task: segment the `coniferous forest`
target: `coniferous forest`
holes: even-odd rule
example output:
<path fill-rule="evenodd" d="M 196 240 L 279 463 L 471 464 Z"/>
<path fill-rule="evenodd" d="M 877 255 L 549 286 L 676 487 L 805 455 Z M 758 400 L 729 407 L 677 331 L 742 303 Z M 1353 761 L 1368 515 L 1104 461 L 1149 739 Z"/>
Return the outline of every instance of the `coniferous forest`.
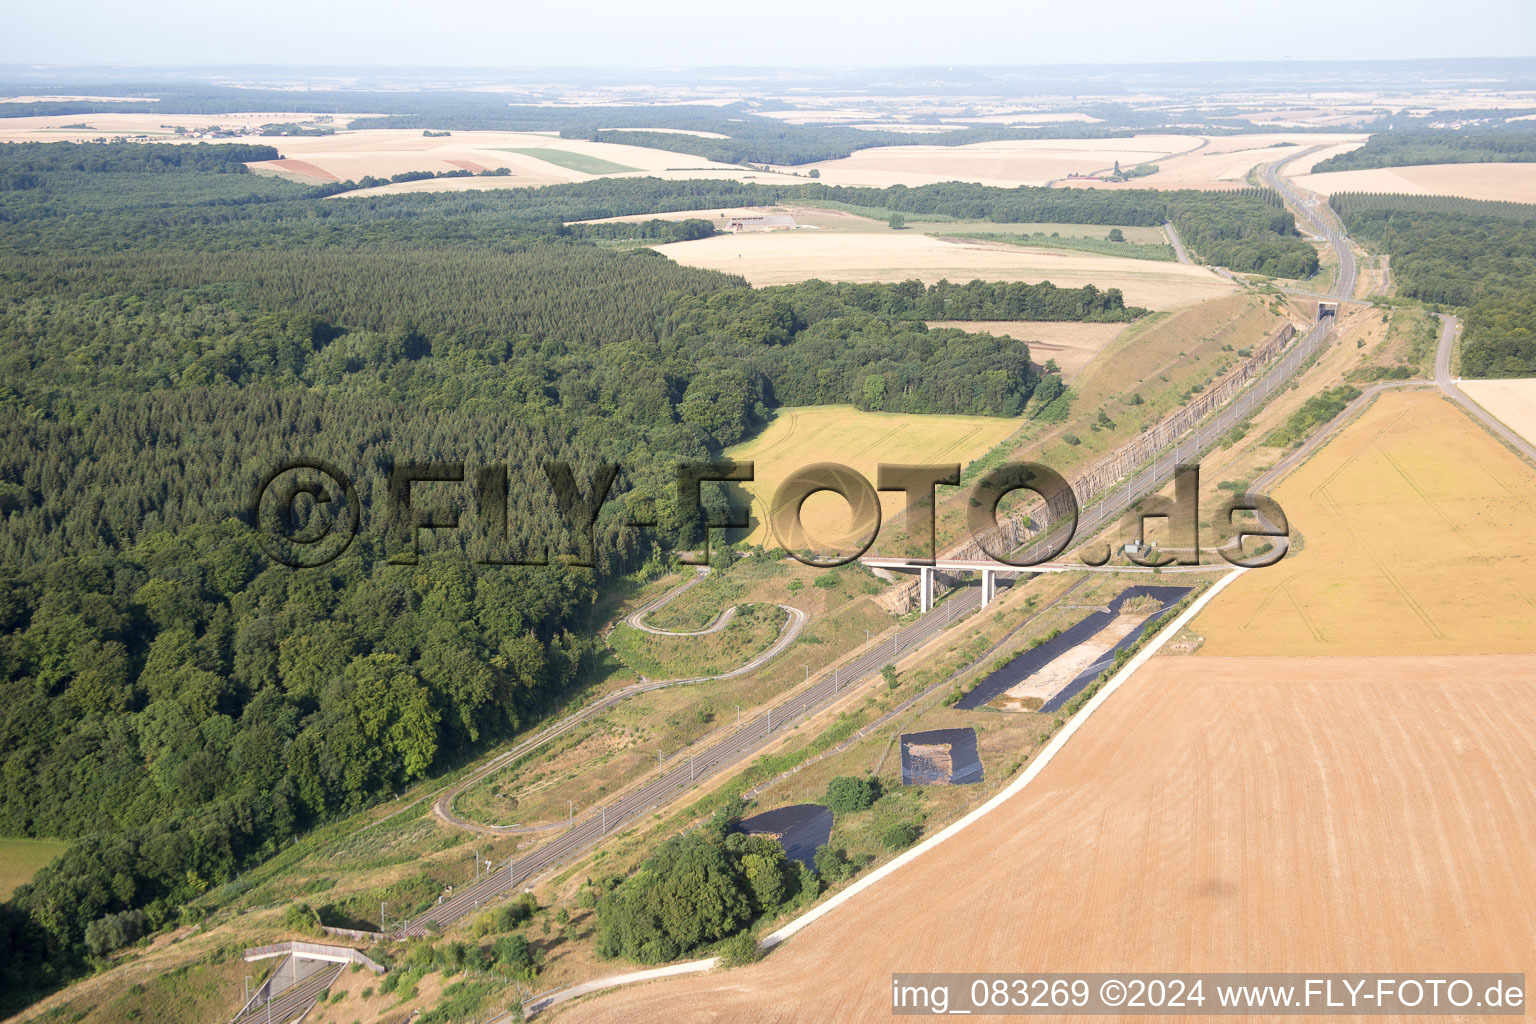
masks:
<path fill-rule="evenodd" d="M 1400 295 L 1464 310 L 1466 327 L 1461 349 L 1461 372 L 1467 377 L 1524 377 L 1536 375 L 1536 308 L 1529 299 L 1536 288 L 1536 207 L 1525 204 L 1490 202 L 1450 198 L 1350 193 L 1334 195 L 1330 201 L 1352 235 L 1390 256 Z"/>

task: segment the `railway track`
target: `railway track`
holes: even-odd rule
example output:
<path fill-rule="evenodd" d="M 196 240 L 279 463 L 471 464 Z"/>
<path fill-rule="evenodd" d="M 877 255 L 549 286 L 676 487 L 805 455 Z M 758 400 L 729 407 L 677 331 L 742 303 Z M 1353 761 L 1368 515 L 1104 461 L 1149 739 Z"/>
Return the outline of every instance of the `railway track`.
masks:
<path fill-rule="evenodd" d="M 302 1018 L 307 1013 L 338 978 L 345 965 L 338 964 L 317 972 L 276 995 L 267 1003 L 250 1009 L 234 1020 L 234 1024 L 289 1024 Z"/>
<path fill-rule="evenodd" d="M 901 654 L 930 640 L 953 621 L 980 606 L 980 588 L 966 586 L 894 634 L 752 718 L 696 755 L 674 758 L 673 766 L 601 807 L 590 809 L 558 836 L 400 927 L 398 936 L 420 935 L 452 924 L 505 895 L 517 891 L 533 877 L 586 851 L 607 835 L 630 824 L 708 778 L 744 762 Z M 1334 318 L 1328 316 L 1313 326 L 1242 393 L 1179 441 L 1174 458 L 1152 459 L 1128 475 L 1123 485 L 1081 513 L 1075 533 L 1081 537 L 1093 537 L 1138 502 L 1171 480 L 1178 461 L 1195 457 L 1217 444 L 1226 432 L 1258 410 L 1327 342 Z M 1277 172 L 1286 159 L 1266 166 L 1265 178 L 1335 250 L 1339 268 L 1331 294 L 1339 298 L 1352 296 L 1356 276 L 1354 255 L 1338 221 L 1310 204 Z M 631 687 L 560 722 L 506 754 L 472 778 L 479 777 L 642 689 Z M 445 817 L 443 805 L 452 799 L 444 796 L 435 807 Z"/>
<path fill-rule="evenodd" d="M 630 824 L 706 779 L 741 763 L 826 706 L 848 688 L 873 675 L 903 652 L 928 641 L 952 622 L 980 606 L 980 589 L 966 586 L 888 638 L 744 723 L 739 729 L 685 760 L 675 757 L 673 767 L 607 805 L 590 809 L 563 833 L 402 926 L 398 936 L 420 935 L 453 924 L 506 894 L 518 891 L 529 879 L 586 851 L 607 835 Z M 1272 397 L 1327 340 L 1333 318 L 1326 318 L 1308 331 L 1243 393 L 1180 441 L 1179 452 L 1191 458 L 1215 445 L 1231 427 L 1249 416 Z M 1147 462 L 1108 497 L 1080 514 L 1078 535 L 1091 537 L 1118 519 L 1130 507 L 1172 479 L 1176 459 L 1166 458 Z"/>

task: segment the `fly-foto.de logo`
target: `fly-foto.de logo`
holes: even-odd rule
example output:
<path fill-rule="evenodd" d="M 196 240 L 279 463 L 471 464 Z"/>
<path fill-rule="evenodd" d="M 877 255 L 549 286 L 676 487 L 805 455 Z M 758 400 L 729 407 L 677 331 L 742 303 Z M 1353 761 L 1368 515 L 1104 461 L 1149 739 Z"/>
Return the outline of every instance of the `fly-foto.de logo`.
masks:
<path fill-rule="evenodd" d="M 594 565 L 598 518 L 620 472 L 618 464 L 598 463 L 582 483 L 570 462 L 548 461 L 540 466 L 569 550 L 553 551 L 548 541 L 523 542 L 521 551 L 511 552 L 513 533 L 526 538 L 537 523 L 514 524 L 509 510 L 509 470 L 503 463 L 468 468 L 463 462 L 396 463 L 386 470 L 383 493 L 369 508 L 370 521 L 377 517 L 391 563 L 416 564 L 424 532 L 461 530 L 464 498 L 473 498 L 476 531 L 485 541 L 480 564 L 542 566 L 554 558 L 577 567 Z M 879 463 L 875 483 L 853 468 L 835 463 L 816 463 L 788 475 L 773 492 L 766 523 L 779 547 L 808 566 L 835 567 L 862 557 L 879 538 L 882 522 L 881 491 L 903 494 L 903 542 L 913 567 L 935 562 L 937 488 L 960 485 L 959 464 Z M 1288 550 L 1289 525 L 1281 507 L 1267 496 L 1247 492 L 1223 496 L 1211 517 L 1212 545 L 1201 547 L 1198 464 L 1176 468 L 1172 498 L 1152 493 L 1124 509 L 1118 529 L 1126 559 L 1142 567 L 1199 564 L 1202 550 L 1212 550 L 1233 565 L 1251 569 L 1276 564 Z M 1071 485 L 1059 472 L 1038 463 L 1016 462 L 996 467 L 973 481 L 966 496 L 966 529 L 980 555 L 1005 566 L 1024 568 L 1058 561 L 1071 546 L 1085 515 Z M 295 568 L 324 566 L 344 553 L 363 527 L 364 505 L 352 480 L 332 463 L 317 459 L 291 459 L 270 470 L 255 486 L 245 516 L 269 558 Z M 754 482 L 755 466 L 751 461 L 711 460 L 676 464 L 674 506 L 695 514 L 707 537 L 698 555 L 682 555 L 683 562 L 708 565 L 708 529 L 750 527 L 745 509 L 714 510 L 701 500 L 703 485 Z M 853 522 L 846 540 L 833 544 L 811 537 L 801 517 L 806 500 L 823 491 L 840 496 Z M 459 492 L 457 503 L 421 499 L 419 485 L 450 485 Z M 1113 554 L 1107 543 L 1074 556 L 1085 566 L 1103 566 Z M 1167 542 L 1154 548 L 1147 542 L 1147 523 L 1166 520 Z M 1010 514 L 999 512 L 1004 499 L 1021 491 L 1026 500 Z M 1113 506 L 1090 510 L 1101 525 L 1117 514 Z M 654 529 L 657 522 L 653 517 L 627 519 L 629 526 Z M 1244 547 L 1249 537 L 1265 542 L 1254 552 Z"/>

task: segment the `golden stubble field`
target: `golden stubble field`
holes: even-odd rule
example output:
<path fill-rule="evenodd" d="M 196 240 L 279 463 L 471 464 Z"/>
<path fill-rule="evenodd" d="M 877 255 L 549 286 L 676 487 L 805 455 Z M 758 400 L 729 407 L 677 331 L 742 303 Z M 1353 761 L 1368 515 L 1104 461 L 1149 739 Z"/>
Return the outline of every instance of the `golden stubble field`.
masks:
<path fill-rule="evenodd" d="M 848 405 L 779 409 L 772 423 L 755 438 L 726 450 L 727 458 L 755 461 L 755 482 L 742 485 L 752 496 L 752 527 L 745 539 L 747 543 L 770 545 L 774 542 L 766 525 L 776 487 L 790 474 L 815 463 L 834 462 L 853 467 L 874 485 L 879 463 L 959 463 L 962 467 L 1006 438 L 1020 425 L 1014 418 L 900 414 L 860 411 Z M 845 539 L 852 525 L 848 504 L 834 495 L 821 492 L 807 499 L 802 509 L 802 521 L 811 538 L 836 543 Z M 896 524 L 905 500 L 900 492 L 881 493 L 883 523 Z"/>
<path fill-rule="evenodd" d="M 1340 192 L 1357 192 L 1457 196 L 1468 199 L 1536 203 L 1536 165 L 1525 163 L 1459 163 L 1364 169 L 1300 175 L 1294 178 L 1295 184 L 1324 196 Z"/>
<path fill-rule="evenodd" d="M 999 243 L 948 240 L 914 231 L 873 233 L 795 230 L 724 235 L 652 247 L 682 264 L 738 274 L 755 286 L 795 283 L 813 278 L 838 282 L 895 282 L 916 279 L 931 283 L 944 279 L 959 283 L 972 280 L 1040 282 L 1049 280 L 1063 289 L 1093 284 L 1101 289 L 1120 288 L 1128 304 L 1163 310 L 1233 293 L 1234 284 L 1205 268 L 1058 249 L 1038 249 Z"/>
<path fill-rule="evenodd" d="M 1534 657 L 1502 656 L 1411 658 L 1156 658 L 1120 689 L 1022 793 L 800 933 L 757 965 L 616 990 L 551 1016 L 585 1023 L 888 1021 L 892 972 L 1536 970 L 1536 917 L 1528 912 L 1528 895 L 1536 885 L 1536 860 L 1521 854 L 1536 845 L 1536 788 L 1516 783 L 1536 773 Z"/>
<path fill-rule="evenodd" d="M 1460 385 L 1461 389 L 1481 406 L 1526 440 L 1536 443 L 1536 379 L 1507 379 L 1495 380 L 1463 381 Z"/>
<path fill-rule="evenodd" d="M 1205 640 L 1203 655 L 1360 655 L 1536 652 L 1536 559 L 1527 540 L 1536 532 L 1536 474 L 1448 401 L 1433 392 L 1383 393 L 1363 415 L 1272 491 L 1302 543 L 1275 567 L 1246 574 L 1191 625 Z"/>
<path fill-rule="evenodd" d="M 417 130 L 366 129 L 325 136 L 297 136 L 265 140 L 280 149 L 283 160 L 252 163 L 253 169 L 293 172 L 333 180 L 358 180 L 366 176 L 383 177 L 410 171 L 494 170 L 506 166 L 513 173 L 504 178 L 446 180 L 472 182 L 482 188 L 584 181 L 603 174 L 664 171 L 671 168 L 697 168 L 736 172 L 740 169 L 680 153 L 634 146 L 560 138 L 551 134 L 485 131 L 456 131 L 447 136 L 427 137 Z"/>
<path fill-rule="evenodd" d="M 796 170 L 818 169 L 822 184 L 833 185 L 885 187 L 897 184 L 915 186 L 950 181 L 961 181 L 1004 187 L 1045 184 L 1074 175 L 1089 175 L 1110 170 L 1117 160 L 1124 169 L 1140 163 L 1155 162 L 1200 144 L 1200 137 L 1176 135 L 1140 135 L 1118 139 L 1014 140 L 981 143 L 965 146 L 908 146 L 876 147 L 857 151 L 845 158 L 819 162 Z"/>
<path fill-rule="evenodd" d="M 153 104 L 145 104 L 145 112 L 30 116 L 0 119 L 0 142 L 27 142 L 90 141 L 122 136 L 146 136 L 154 142 L 249 142 L 274 144 L 291 140 L 278 137 L 257 137 L 242 139 L 202 140 L 175 134 L 175 128 L 180 127 L 191 133 L 210 128 L 256 133 L 265 124 L 319 124 L 341 126 L 352 120 L 376 115 L 258 112 L 211 114 L 168 114 L 155 112 Z"/>
<path fill-rule="evenodd" d="M 1055 360 L 1064 381 L 1072 381 L 1097 354 L 1112 342 L 1129 325 L 1121 323 L 1090 323 L 1043 321 L 929 321 L 930 328 L 949 328 L 1010 338 L 1027 343 L 1033 363 L 1042 365 L 1048 360 Z"/>
<path fill-rule="evenodd" d="M 1356 148 L 1364 144 L 1366 135 L 1348 136 L 1333 134 L 1280 133 L 1247 135 L 1230 138 L 1210 140 L 1207 145 L 1188 153 L 1158 162 L 1159 170 L 1156 174 L 1132 180 L 1129 184 L 1140 187 L 1176 188 L 1192 184 L 1223 182 L 1241 186 L 1253 168 L 1320 145 L 1328 147 L 1318 153 L 1298 160 L 1297 164 L 1308 166 L 1326 156 Z"/>
<path fill-rule="evenodd" d="M 1315 146 L 1329 147 L 1314 159 L 1361 146 L 1367 136 L 1295 131 L 1254 133 L 1230 137 L 1149 134 L 1107 139 L 1009 140 L 961 146 L 924 145 L 880 147 L 857 151 L 845 158 L 813 164 L 824 184 L 881 187 L 899 184 L 913 186 L 956 180 L 1003 187 L 1056 184 L 1114 188 L 1179 188 L 1242 187 L 1249 171 L 1257 165 Z M 1156 164 L 1158 172 L 1123 183 L 1080 180 L 1083 176 L 1107 174 L 1118 160 L 1123 171 L 1141 164 Z"/>

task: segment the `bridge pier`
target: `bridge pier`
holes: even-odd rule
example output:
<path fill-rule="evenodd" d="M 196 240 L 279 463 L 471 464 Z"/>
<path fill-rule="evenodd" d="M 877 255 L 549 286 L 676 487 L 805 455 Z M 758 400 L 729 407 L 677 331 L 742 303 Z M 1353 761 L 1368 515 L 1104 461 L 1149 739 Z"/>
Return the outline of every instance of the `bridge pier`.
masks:
<path fill-rule="evenodd" d="M 934 576 L 935 570 L 931 567 L 921 567 L 920 572 L 920 612 L 925 613 L 931 610 L 934 600 Z"/>
<path fill-rule="evenodd" d="M 996 584 L 996 574 L 994 570 L 983 568 L 982 573 L 982 590 L 981 599 L 982 607 L 988 606 L 995 596 Z"/>

